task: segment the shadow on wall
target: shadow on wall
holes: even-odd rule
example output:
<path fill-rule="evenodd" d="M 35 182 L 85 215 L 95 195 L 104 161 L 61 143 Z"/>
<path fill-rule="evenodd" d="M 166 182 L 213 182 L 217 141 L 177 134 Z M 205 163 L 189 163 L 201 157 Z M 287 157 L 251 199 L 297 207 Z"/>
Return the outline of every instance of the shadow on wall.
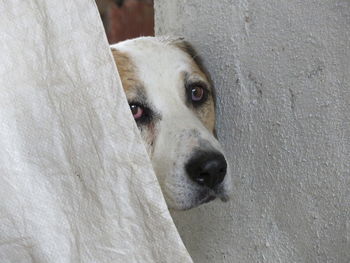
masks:
<path fill-rule="evenodd" d="M 96 0 L 97 5 L 104 25 L 108 40 L 110 44 L 136 37 L 143 36 L 154 36 L 154 15 L 153 0 Z"/>

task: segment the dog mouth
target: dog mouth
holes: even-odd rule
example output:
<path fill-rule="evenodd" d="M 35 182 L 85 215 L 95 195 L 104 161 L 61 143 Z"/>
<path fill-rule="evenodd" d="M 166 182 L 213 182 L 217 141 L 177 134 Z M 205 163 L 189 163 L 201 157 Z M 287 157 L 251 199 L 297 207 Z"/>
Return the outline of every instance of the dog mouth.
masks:
<path fill-rule="evenodd" d="M 198 204 L 199 205 L 203 204 L 208 203 L 216 199 L 217 198 L 221 200 L 222 202 L 226 202 L 229 200 L 229 196 L 225 193 L 221 191 L 217 191 L 211 190 L 210 191 L 203 193 L 200 196 Z"/>
<path fill-rule="evenodd" d="M 212 201 L 216 199 L 216 196 L 208 195 L 210 196 L 208 196 L 202 200 L 201 199 L 200 204 L 209 203 L 211 201 Z"/>
<path fill-rule="evenodd" d="M 173 206 L 168 204 L 168 208 L 171 210 L 185 211 L 202 205 L 218 199 L 223 202 L 228 202 L 230 198 L 229 196 L 229 192 L 224 189 L 220 187 L 220 188 L 214 190 L 212 189 L 206 188 L 208 189 L 202 189 L 202 191 L 197 192 L 196 198 L 193 198 L 190 202 L 186 203 L 182 203 L 182 205 L 178 206 L 177 205 Z M 176 199 L 172 201 L 176 204 Z"/>

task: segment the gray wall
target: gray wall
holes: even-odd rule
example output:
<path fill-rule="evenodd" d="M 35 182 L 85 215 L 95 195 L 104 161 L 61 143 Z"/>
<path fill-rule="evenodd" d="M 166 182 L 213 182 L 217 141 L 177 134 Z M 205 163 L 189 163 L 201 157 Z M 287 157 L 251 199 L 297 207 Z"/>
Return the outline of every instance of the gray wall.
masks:
<path fill-rule="evenodd" d="M 199 52 L 212 75 L 218 94 L 218 132 L 227 152 L 232 171 L 234 189 L 231 201 L 225 204 L 215 202 L 190 211 L 173 213 L 174 219 L 186 245 L 195 262 L 342 262 L 350 262 L 350 10 L 350 0 L 305 1 L 275 0 L 258 1 L 248 0 L 156 0 L 156 35 L 176 35 L 185 36 Z"/>

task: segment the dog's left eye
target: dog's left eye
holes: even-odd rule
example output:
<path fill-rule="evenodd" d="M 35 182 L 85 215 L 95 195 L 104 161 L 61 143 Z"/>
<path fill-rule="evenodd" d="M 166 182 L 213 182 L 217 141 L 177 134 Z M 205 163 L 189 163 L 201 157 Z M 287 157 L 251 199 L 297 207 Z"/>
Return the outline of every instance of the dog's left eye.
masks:
<path fill-rule="evenodd" d="M 206 87 L 205 87 L 200 83 L 194 83 L 187 86 L 188 98 L 191 103 L 192 101 L 193 106 L 198 106 L 205 102 L 208 96 L 208 93 Z"/>
<path fill-rule="evenodd" d="M 204 95 L 204 89 L 201 87 L 196 86 L 191 89 L 191 97 L 192 101 L 196 101 L 197 102 L 203 99 Z"/>

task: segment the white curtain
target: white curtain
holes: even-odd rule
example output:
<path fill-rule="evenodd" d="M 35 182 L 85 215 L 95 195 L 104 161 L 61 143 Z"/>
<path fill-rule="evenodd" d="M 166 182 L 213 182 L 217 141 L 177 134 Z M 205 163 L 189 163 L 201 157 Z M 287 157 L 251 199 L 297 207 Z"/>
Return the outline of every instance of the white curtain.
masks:
<path fill-rule="evenodd" d="M 0 262 L 192 262 L 178 234 L 167 209 L 159 186 L 129 110 L 94 1 L 90 0 L 0 0 L 0 224 Z"/>

